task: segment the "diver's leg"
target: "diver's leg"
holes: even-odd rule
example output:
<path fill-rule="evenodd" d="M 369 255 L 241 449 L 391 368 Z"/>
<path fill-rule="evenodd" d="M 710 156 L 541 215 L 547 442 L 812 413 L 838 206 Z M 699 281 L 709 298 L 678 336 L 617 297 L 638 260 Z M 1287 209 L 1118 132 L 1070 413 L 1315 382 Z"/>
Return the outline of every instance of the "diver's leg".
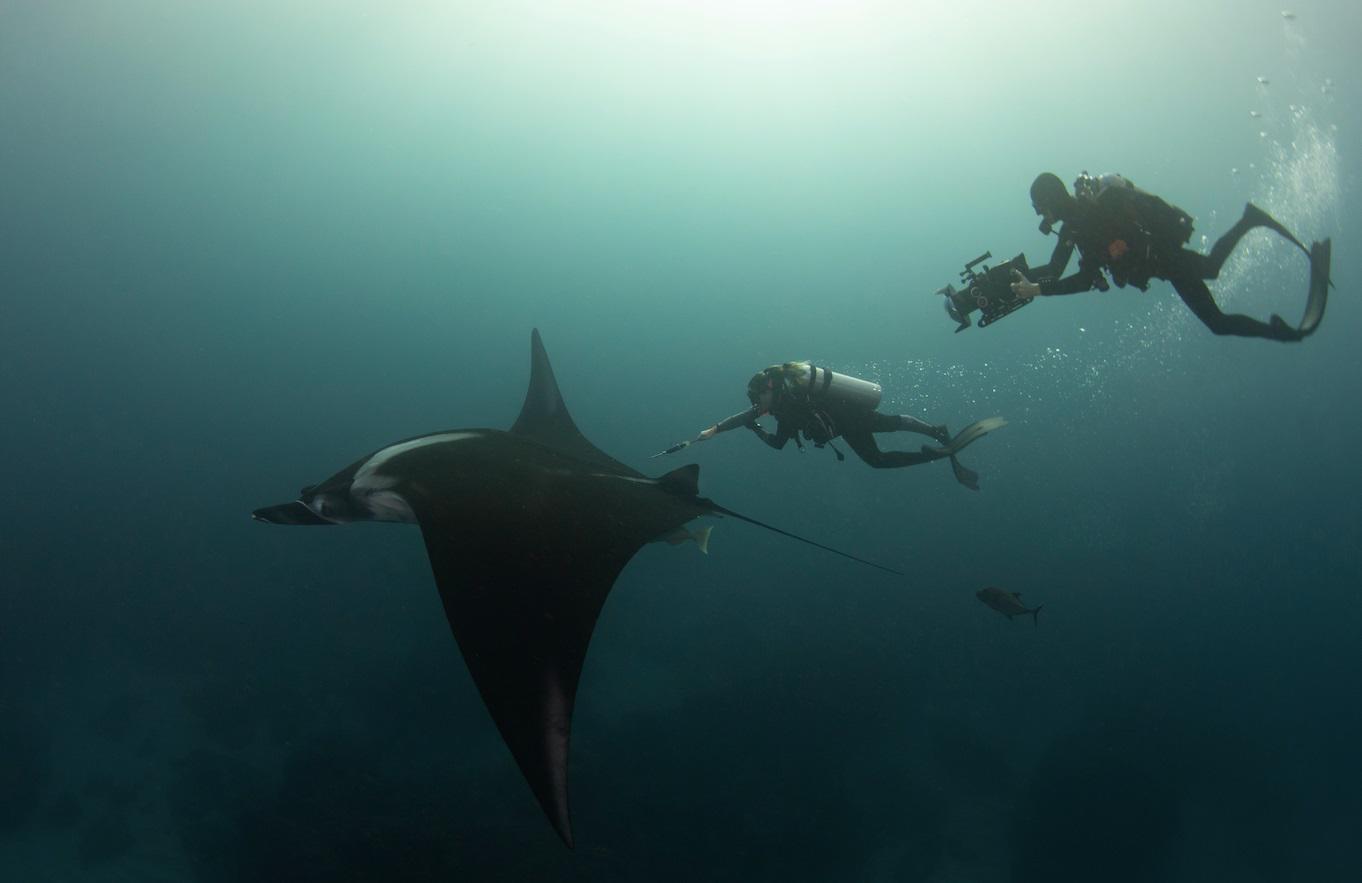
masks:
<path fill-rule="evenodd" d="M 887 415 L 876 411 L 871 413 L 870 426 L 870 432 L 885 432 L 906 431 L 928 436 L 943 444 L 949 443 L 950 438 L 949 431 L 945 425 L 933 425 L 910 415 Z"/>
<path fill-rule="evenodd" d="M 1169 280 L 1186 305 L 1214 334 L 1245 337 L 1257 337 L 1282 341 L 1296 341 L 1302 337 L 1299 332 L 1274 315 L 1270 324 L 1239 314 L 1225 314 L 1220 310 L 1204 281 L 1194 278 L 1182 277 Z"/>
<path fill-rule="evenodd" d="M 1248 204 L 1242 217 L 1216 241 L 1208 255 L 1198 256 L 1201 260 L 1194 262 L 1189 259 L 1188 263 L 1197 263 L 1198 276 L 1202 279 L 1215 279 L 1229 256 L 1243 236 L 1257 225 L 1249 218 Z"/>
<path fill-rule="evenodd" d="M 924 452 L 884 451 L 879 448 L 872 435 L 873 428 L 858 428 L 842 433 L 842 437 L 856 454 L 867 464 L 876 468 L 897 468 L 915 465 L 950 456 L 946 453 Z"/>
<path fill-rule="evenodd" d="M 1216 241 L 1209 254 L 1203 257 L 1201 269 L 1202 279 L 1213 279 L 1217 277 L 1225 261 L 1241 239 L 1248 231 L 1257 227 L 1265 227 L 1274 231 L 1309 254 L 1304 245 L 1288 230 L 1267 213 L 1251 203 L 1246 203 L 1243 215 L 1230 229 Z"/>

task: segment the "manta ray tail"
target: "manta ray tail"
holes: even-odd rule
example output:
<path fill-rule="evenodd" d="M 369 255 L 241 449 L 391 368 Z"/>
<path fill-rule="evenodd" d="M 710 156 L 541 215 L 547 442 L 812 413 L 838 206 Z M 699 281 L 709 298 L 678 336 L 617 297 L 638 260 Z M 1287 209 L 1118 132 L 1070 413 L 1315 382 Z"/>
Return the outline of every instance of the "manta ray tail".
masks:
<path fill-rule="evenodd" d="M 834 554 L 889 573 L 901 576 L 907 576 L 904 572 L 859 557 L 832 547 L 781 529 L 758 520 L 733 511 L 707 500 L 702 500 L 714 513 L 738 519 L 781 535 Z"/>

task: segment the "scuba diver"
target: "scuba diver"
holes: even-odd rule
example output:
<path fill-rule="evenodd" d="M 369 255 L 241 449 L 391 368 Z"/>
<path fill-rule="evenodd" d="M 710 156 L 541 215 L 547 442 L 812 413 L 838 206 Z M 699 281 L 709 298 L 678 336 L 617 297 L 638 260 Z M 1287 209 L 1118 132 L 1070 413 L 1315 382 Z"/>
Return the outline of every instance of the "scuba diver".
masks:
<path fill-rule="evenodd" d="M 1032 268 L 1027 275 L 1013 270 L 1013 294 L 1029 299 L 1039 295 L 1061 295 L 1108 288 L 1104 270 L 1120 288 L 1130 283 L 1145 291 L 1152 276 L 1169 281 L 1185 303 L 1214 334 L 1263 338 L 1286 342 L 1300 341 L 1316 329 L 1323 315 L 1330 283 L 1331 239 L 1314 243 L 1308 250 L 1288 229 L 1250 202 L 1239 221 L 1217 241 L 1207 256 L 1185 247 L 1192 233 L 1192 218 L 1186 212 L 1138 188 L 1118 174 L 1093 177 L 1084 172 L 1075 183 L 1073 196 L 1058 177 L 1048 172 L 1038 176 L 1029 189 L 1034 210 L 1042 219 L 1039 230 L 1046 235 L 1060 222 L 1059 241 L 1047 266 Z M 1256 226 L 1270 229 L 1302 250 L 1310 259 L 1311 279 L 1304 319 L 1294 327 L 1274 313 L 1266 323 L 1241 314 L 1222 313 L 1204 280 L 1217 278 L 1222 266 L 1241 238 Z M 1080 255 L 1078 271 L 1067 277 L 1060 278 L 1076 247 Z"/>
<path fill-rule="evenodd" d="M 955 455 L 972 442 L 1007 423 L 1000 417 L 989 418 L 970 425 L 952 439 L 945 425 L 932 425 L 909 415 L 886 415 L 877 411 L 882 392 L 879 384 L 842 374 L 838 374 L 803 360 L 768 367 L 750 378 L 747 392 L 751 407 L 702 431 L 696 438 L 677 444 L 655 456 L 671 453 L 739 427 L 749 428 L 764 442 L 779 451 L 792 439 L 803 450 L 800 433 L 817 447 L 831 446 L 839 461 L 846 458 L 831 442 L 840 436 L 863 461 L 875 468 L 906 467 L 949 457 L 958 482 L 973 490 L 978 490 L 978 474 L 960 464 Z M 928 436 L 940 443 L 940 447 L 924 445 L 919 452 L 880 450 L 873 433 L 908 431 Z M 768 412 L 778 420 L 775 434 L 762 429 L 757 420 Z"/>

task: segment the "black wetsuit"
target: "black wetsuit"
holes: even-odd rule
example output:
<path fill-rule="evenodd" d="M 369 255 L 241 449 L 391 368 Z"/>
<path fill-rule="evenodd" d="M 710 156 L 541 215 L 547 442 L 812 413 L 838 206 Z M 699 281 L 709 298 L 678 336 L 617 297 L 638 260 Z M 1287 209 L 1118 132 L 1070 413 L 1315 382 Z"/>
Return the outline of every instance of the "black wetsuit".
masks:
<path fill-rule="evenodd" d="M 1029 278 L 1039 284 L 1041 295 L 1062 295 L 1107 288 L 1103 270 L 1109 271 L 1119 287 L 1130 283 L 1145 291 L 1150 278 L 1161 278 L 1170 282 L 1185 304 L 1214 334 L 1286 340 L 1299 340 L 1298 331 L 1287 326 L 1266 323 L 1241 314 L 1222 313 L 1204 280 L 1217 278 L 1226 259 L 1243 235 L 1259 223 L 1244 217 L 1217 241 L 1208 256 L 1179 245 L 1160 244 L 1142 230 L 1108 216 L 1101 206 L 1078 202 L 1071 217 L 1059 229 L 1059 240 L 1048 264 L 1030 269 Z M 1059 278 L 1077 248 L 1080 255 L 1078 271 L 1067 277 Z"/>
<path fill-rule="evenodd" d="M 947 451 L 925 450 L 918 452 L 880 450 L 873 433 L 908 431 L 929 436 L 944 444 L 949 440 L 944 426 L 934 426 L 909 415 L 888 415 L 872 410 L 831 407 L 816 409 L 794 396 L 780 395 L 770 411 L 777 421 L 776 433 L 767 432 L 756 422 L 761 413 L 756 406 L 727 418 L 716 425 L 717 432 L 722 432 L 744 426 L 753 430 L 766 444 L 779 451 L 793 438 L 798 445 L 800 433 L 817 447 L 822 447 L 840 436 L 863 461 L 875 468 L 894 468 L 916 465 L 950 456 Z"/>

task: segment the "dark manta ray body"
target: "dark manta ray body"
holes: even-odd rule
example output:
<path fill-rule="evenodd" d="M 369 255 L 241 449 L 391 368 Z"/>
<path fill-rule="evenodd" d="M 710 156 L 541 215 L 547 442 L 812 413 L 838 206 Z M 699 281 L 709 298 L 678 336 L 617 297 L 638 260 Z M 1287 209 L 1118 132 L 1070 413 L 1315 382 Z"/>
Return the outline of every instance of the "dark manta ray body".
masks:
<path fill-rule="evenodd" d="M 532 335 L 531 384 L 520 415 L 510 431 L 475 429 L 442 432 L 398 442 L 363 458 L 319 485 L 302 489 L 299 501 L 254 511 L 253 518 L 270 523 L 325 525 L 364 520 L 414 522 L 420 526 L 449 623 L 486 706 L 551 823 L 566 843 L 572 845 L 567 796 L 567 761 L 572 710 L 580 672 L 595 622 L 616 577 L 638 549 L 701 515 L 729 515 L 870 565 L 863 560 L 739 515 L 697 495 L 699 466 L 688 465 L 653 480 L 615 460 L 591 444 L 576 427 L 566 409 L 537 329 Z"/>

